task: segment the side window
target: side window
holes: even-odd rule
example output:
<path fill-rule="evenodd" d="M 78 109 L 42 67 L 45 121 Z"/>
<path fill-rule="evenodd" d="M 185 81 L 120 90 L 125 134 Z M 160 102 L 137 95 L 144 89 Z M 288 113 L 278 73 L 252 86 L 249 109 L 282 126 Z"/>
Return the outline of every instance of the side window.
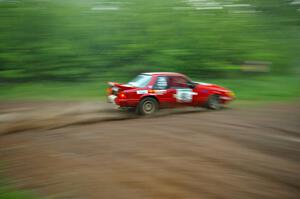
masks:
<path fill-rule="evenodd" d="M 159 78 L 158 76 L 155 84 L 153 88 L 153 89 L 162 90 L 167 89 L 168 87 L 168 78 L 165 76 L 159 76 Z"/>
<path fill-rule="evenodd" d="M 171 77 L 170 79 L 170 83 L 169 83 L 171 88 L 188 88 L 188 81 L 183 77 L 177 76 L 179 77 Z"/>

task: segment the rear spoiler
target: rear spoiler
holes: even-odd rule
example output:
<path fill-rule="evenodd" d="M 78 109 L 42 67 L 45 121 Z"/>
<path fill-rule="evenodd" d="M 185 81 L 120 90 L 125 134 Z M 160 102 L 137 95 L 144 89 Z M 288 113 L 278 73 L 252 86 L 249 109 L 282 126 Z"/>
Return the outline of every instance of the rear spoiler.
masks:
<path fill-rule="evenodd" d="M 110 87 L 117 86 L 118 86 L 118 83 L 114 82 L 109 82 L 107 83 Z"/>
<path fill-rule="evenodd" d="M 134 88 L 134 86 L 127 84 L 122 84 L 115 82 L 108 82 L 108 85 L 111 87 L 117 87 L 123 90 L 125 90 L 129 89 Z"/>

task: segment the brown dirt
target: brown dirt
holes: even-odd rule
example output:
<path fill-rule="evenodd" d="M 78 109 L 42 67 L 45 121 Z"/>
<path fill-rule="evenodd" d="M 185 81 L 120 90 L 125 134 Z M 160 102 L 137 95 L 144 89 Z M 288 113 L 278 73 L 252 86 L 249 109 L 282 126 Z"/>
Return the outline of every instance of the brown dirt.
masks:
<path fill-rule="evenodd" d="M 300 198 L 300 104 L 289 105 L 277 104 L 261 107 L 241 109 L 237 107 L 214 112 L 200 109 L 186 109 L 164 110 L 155 116 L 148 118 L 139 118 L 129 113 L 120 113 L 110 106 L 99 103 L 54 103 L 0 103 L 0 151 L 1 173 L 11 179 L 10 183 L 24 189 L 32 190 L 42 196 L 46 196 L 50 198 L 105 198 L 109 199 L 120 198 L 124 199 L 157 198 L 171 199 L 182 198 L 252 198 Z"/>

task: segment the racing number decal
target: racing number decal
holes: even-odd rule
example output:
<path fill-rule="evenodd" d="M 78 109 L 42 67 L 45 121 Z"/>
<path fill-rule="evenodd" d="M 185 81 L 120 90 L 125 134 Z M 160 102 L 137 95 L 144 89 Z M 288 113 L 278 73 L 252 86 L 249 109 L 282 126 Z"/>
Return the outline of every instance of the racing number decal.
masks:
<path fill-rule="evenodd" d="M 193 92 L 192 89 L 176 89 L 176 94 L 175 96 L 177 101 L 180 102 L 189 103 L 187 102 L 192 102 L 193 98 L 193 95 L 197 95 L 197 93 Z"/>

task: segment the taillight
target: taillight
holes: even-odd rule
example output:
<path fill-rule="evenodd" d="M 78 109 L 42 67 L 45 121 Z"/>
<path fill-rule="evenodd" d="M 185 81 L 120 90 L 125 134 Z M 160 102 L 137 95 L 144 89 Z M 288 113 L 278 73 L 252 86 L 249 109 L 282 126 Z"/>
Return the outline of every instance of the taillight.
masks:
<path fill-rule="evenodd" d="M 123 92 L 119 94 L 119 98 L 124 99 L 126 98 L 125 92 L 124 94 Z"/>

